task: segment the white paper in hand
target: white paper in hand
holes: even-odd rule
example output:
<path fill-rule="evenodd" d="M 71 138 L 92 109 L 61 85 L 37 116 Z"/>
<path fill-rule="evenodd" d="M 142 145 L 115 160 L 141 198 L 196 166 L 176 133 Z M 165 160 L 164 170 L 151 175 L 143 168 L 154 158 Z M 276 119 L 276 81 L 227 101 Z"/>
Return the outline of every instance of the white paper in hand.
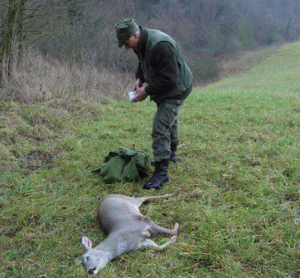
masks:
<path fill-rule="evenodd" d="M 128 93 L 130 102 L 132 102 L 135 97 L 136 97 L 137 93 L 138 92 L 134 92 L 132 91 Z"/>

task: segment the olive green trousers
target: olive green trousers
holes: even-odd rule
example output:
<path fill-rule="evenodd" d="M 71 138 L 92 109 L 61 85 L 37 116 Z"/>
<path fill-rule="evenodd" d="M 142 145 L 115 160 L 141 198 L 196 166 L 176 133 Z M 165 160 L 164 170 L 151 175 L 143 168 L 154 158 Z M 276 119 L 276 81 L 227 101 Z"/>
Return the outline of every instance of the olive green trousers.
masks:
<path fill-rule="evenodd" d="M 152 146 L 154 159 L 156 161 L 160 161 L 165 159 L 169 159 L 171 155 L 171 143 L 178 142 L 178 121 L 177 119 L 179 111 L 184 102 L 186 98 L 182 99 L 166 99 L 157 104 L 157 111 L 153 120 L 153 124 L 152 137 L 153 142 Z M 187 95 L 188 96 L 191 91 L 191 87 Z"/>

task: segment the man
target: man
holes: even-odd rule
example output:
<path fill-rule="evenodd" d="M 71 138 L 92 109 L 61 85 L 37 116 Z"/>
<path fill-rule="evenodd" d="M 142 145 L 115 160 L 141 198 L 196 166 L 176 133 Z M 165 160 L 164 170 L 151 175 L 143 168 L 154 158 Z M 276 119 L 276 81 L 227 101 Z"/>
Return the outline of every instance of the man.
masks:
<path fill-rule="evenodd" d="M 144 189 L 160 189 L 163 183 L 169 181 L 168 173 L 169 161 L 177 162 L 178 160 L 176 153 L 178 142 L 178 131 L 177 116 L 180 108 L 186 98 L 192 90 L 192 73 L 185 61 L 178 45 L 171 37 L 161 31 L 149 29 L 145 29 L 135 23 L 133 19 L 125 19 L 115 25 L 118 42 L 119 47 L 125 46 L 126 50 L 133 49 L 139 60 L 136 76 L 136 81 L 134 85 L 134 90 L 137 94 L 133 101 L 136 102 L 144 101 L 148 96 L 157 104 L 157 111 L 153 121 L 152 138 L 153 142 L 152 146 L 155 163 L 155 170 L 148 183 L 144 185 Z M 142 86 L 146 81 L 147 87 Z"/>

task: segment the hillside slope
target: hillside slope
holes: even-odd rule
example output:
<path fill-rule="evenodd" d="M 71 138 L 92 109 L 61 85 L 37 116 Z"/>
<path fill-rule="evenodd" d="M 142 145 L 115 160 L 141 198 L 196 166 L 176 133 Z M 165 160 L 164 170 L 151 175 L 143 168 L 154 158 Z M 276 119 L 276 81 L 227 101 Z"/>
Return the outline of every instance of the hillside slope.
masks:
<path fill-rule="evenodd" d="M 49 103 L 26 105 L 14 102 L 0 102 L 0 190 L 0 248 L 1 256 L 0 277 L 87 277 L 82 267 L 75 265 L 75 258 L 83 253 L 80 243 L 81 236 L 86 235 L 96 244 L 105 238 L 96 221 L 96 209 L 102 197 L 110 193 L 117 193 L 136 196 L 176 193 L 172 199 L 154 202 L 142 207 L 142 211 L 158 224 L 169 227 L 176 221 L 181 222 L 180 235 L 176 244 L 160 254 L 142 250 L 129 253 L 110 263 L 101 273 L 102 277 L 300 277 L 299 235 L 300 129 L 300 42 L 284 46 L 274 55 L 245 73 L 226 79 L 201 89 L 196 88 L 183 107 L 179 118 L 181 145 L 178 152 L 182 161 L 177 165 L 171 165 L 170 173 L 171 179 L 160 192 L 145 192 L 142 188 L 144 181 L 133 183 L 121 183 L 105 185 L 97 175 L 91 174 L 91 170 L 101 165 L 109 151 L 130 148 L 134 142 L 137 148 L 151 155 L 151 122 L 156 109 L 154 104 L 147 101 L 135 105 L 125 101 L 105 106 L 87 103 L 64 109 Z M 153 239 L 159 244 L 165 243 L 165 236 L 158 236 Z"/>
<path fill-rule="evenodd" d="M 245 74 L 236 75 L 235 77 L 230 77 L 212 85 L 211 88 L 226 88 L 227 86 L 231 89 L 238 89 L 245 90 L 249 89 L 281 92 L 288 92 L 286 91 L 296 92 L 300 92 L 300 83 L 299 79 L 300 69 L 300 44 L 298 41 L 297 43 L 287 44 L 278 50 L 276 54 L 268 58 L 259 65 L 252 68 Z"/>

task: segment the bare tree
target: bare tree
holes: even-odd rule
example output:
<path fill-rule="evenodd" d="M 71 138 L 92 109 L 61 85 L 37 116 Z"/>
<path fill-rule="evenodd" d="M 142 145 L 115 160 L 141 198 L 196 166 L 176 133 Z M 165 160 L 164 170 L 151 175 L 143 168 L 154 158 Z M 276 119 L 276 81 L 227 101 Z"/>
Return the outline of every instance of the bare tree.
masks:
<path fill-rule="evenodd" d="M 0 31 L 2 35 L 0 41 L 0 82 L 2 85 L 5 75 L 8 79 L 12 78 L 14 61 L 17 60 L 19 65 L 22 59 L 24 52 L 24 48 L 28 39 L 33 38 L 40 37 L 44 32 L 43 28 L 45 27 L 47 19 L 46 20 L 45 13 L 41 10 L 44 6 L 42 1 L 16 0 L 11 0 L 3 1 L 0 3 L 1 11 Z"/>

